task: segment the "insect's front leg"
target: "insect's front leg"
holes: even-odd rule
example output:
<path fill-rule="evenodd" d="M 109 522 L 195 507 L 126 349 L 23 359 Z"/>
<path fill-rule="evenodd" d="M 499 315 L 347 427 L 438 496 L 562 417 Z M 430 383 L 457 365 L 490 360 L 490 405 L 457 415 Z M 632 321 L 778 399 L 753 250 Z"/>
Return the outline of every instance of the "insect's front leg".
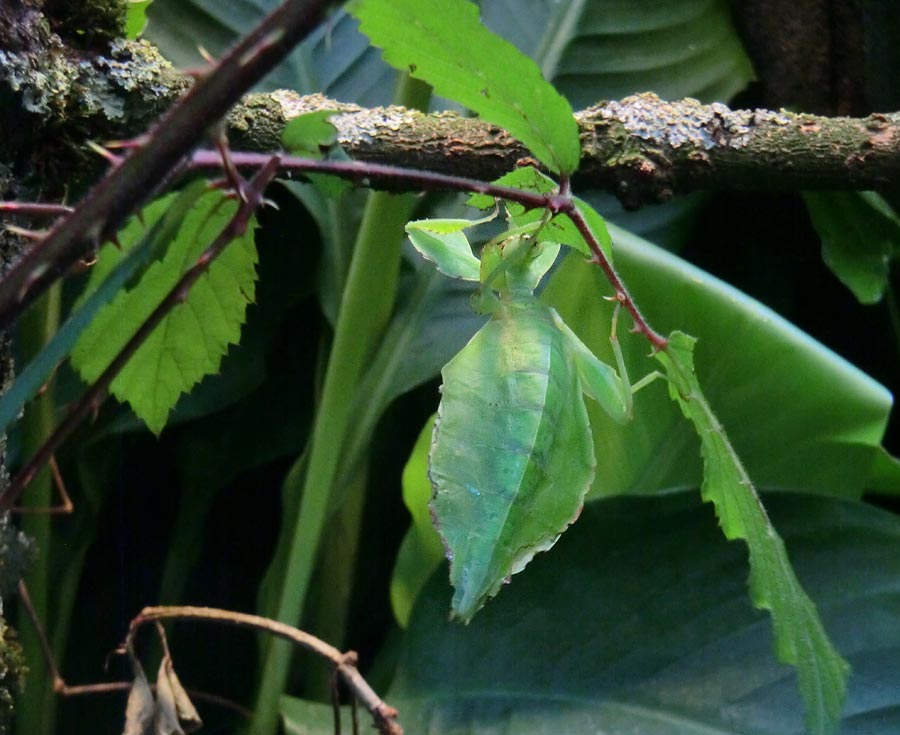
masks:
<path fill-rule="evenodd" d="M 657 378 L 664 377 L 659 371 L 653 371 L 633 385 L 630 382 L 624 358 L 617 338 L 616 329 L 619 306 L 617 303 L 613 316 L 610 341 L 616 363 L 616 369 L 605 363 L 595 356 L 592 352 L 565 323 L 554 309 L 553 314 L 554 321 L 566 339 L 567 346 L 574 359 L 584 393 L 594 399 L 617 423 L 625 423 L 633 418 L 633 394 Z"/>

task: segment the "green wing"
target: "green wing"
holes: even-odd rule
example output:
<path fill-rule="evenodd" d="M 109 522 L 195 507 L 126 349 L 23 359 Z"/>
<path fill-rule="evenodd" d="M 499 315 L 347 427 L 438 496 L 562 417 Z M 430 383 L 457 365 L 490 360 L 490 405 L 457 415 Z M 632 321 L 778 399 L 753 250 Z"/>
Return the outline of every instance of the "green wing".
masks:
<path fill-rule="evenodd" d="M 467 622 L 513 573 L 520 572 L 536 553 L 549 549 L 578 514 L 594 475 L 593 443 L 576 366 L 549 308 L 532 299 L 501 303 L 493 317 L 443 370 L 442 398 L 428 467 L 434 490 L 431 508 L 450 561 L 450 578 L 455 589 L 451 613 Z"/>

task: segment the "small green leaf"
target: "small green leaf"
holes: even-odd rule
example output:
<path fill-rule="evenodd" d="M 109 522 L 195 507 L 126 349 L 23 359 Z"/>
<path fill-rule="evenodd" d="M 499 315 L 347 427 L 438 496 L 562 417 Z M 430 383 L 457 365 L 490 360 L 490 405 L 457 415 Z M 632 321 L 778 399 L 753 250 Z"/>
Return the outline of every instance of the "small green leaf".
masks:
<path fill-rule="evenodd" d="M 126 401 L 155 434 L 161 431 L 171 410 L 182 393 L 188 391 L 205 375 L 216 372 L 228 346 L 238 341 L 247 305 L 254 299 L 256 253 L 253 237 L 256 222 L 251 222 L 247 232 L 230 245 L 192 288 L 185 303 L 174 308 L 138 350 L 112 383 L 111 392 L 121 401 Z M 81 336 L 72 353 L 72 364 L 86 382 L 93 383 L 183 274 L 229 222 L 238 205 L 217 191 L 210 191 L 200 198 L 188 215 L 162 260 L 153 264 L 133 289 L 122 292 L 99 312 L 90 326 Z M 100 274 L 111 269 L 125 254 L 108 244 L 101 250 L 96 268 Z"/>
<path fill-rule="evenodd" d="M 471 247 L 462 229 L 452 229 L 451 220 L 421 220 L 410 222 L 406 225 L 406 231 L 413 245 L 420 254 L 435 265 L 440 272 L 450 277 L 471 281 L 479 281 L 480 261 L 472 253 Z M 466 220 L 456 220 L 467 225 L 472 224 Z"/>
<path fill-rule="evenodd" d="M 412 523 L 403 540 L 395 564 L 390 587 L 390 595 L 393 612 L 401 627 L 407 627 L 412 607 L 420 591 L 431 575 L 444 560 L 444 551 L 438 534 L 434 528 L 428 507 L 432 489 L 428 476 L 428 458 L 436 416 L 431 416 L 423 427 L 403 472 L 402 479 L 403 500 L 412 517 Z"/>
<path fill-rule="evenodd" d="M 541 194 L 548 194 L 559 189 L 555 181 L 531 166 L 514 169 L 493 182 L 497 185 L 511 187 Z M 570 246 L 588 256 L 592 253 L 581 234 L 566 214 L 558 214 L 537 234 L 540 240 L 549 240 Z M 611 240 L 605 221 L 590 204 L 577 197 L 573 197 L 577 209 L 582 213 L 605 255 L 612 261 Z M 520 226 L 536 221 L 544 214 L 541 210 L 527 210 L 520 204 L 513 202 L 507 202 L 507 209 L 515 225 Z M 488 195 L 476 194 L 469 197 L 467 205 L 484 210 L 495 205 L 495 198 Z"/>
<path fill-rule="evenodd" d="M 146 11 L 153 0 L 128 0 L 127 4 L 126 15 L 125 34 L 128 39 L 133 40 L 139 37 L 143 32 L 147 24 Z"/>
<path fill-rule="evenodd" d="M 322 157 L 322 149 L 330 146 L 336 141 L 337 131 L 334 125 L 327 120 L 332 116 L 338 114 L 339 110 L 321 110 L 297 116 L 288 121 L 282 133 L 282 145 L 290 154 L 318 159 Z"/>
<path fill-rule="evenodd" d="M 537 65 L 507 42 L 489 32 L 479 21 L 477 6 L 465 0 L 361 0 L 352 9 L 361 22 L 360 30 L 384 51 L 384 58 L 391 65 L 431 84 L 435 92 L 469 107 L 481 117 L 504 128 L 528 147 L 538 160 L 554 171 L 566 175 L 576 170 L 581 154 L 578 126 L 569 103 L 543 78 Z"/>
<path fill-rule="evenodd" d="M 701 452 L 704 462 L 704 476 L 701 490 L 704 500 L 713 503 L 724 535 L 730 540 L 742 539 L 747 543 L 750 562 L 750 594 L 754 605 L 771 613 L 775 637 L 775 650 L 780 660 L 797 668 L 800 691 L 806 705 L 808 730 L 815 735 L 836 732 L 844 702 L 850 668 L 829 640 L 813 603 L 802 588 L 789 562 L 783 542 L 773 527 L 749 477 L 700 388 L 693 366 L 694 339 L 677 331 L 671 335 L 668 349 L 656 355 L 665 367 L 670 383 L 670 395 L 679 405 L 686 418 L 692 422 L 701 441 Z"/>
<path fill-rule="evenodd" d="M 586 255 L 591 256 L 591 251 L 585 239 L 568 216 L 563 213 L 554 217 L 542 231 L 541 237 L 554 240 L 571 247 Z M 576 209 L 582 214 L 607 259 L 612 263 L 612 241 L 604 219 L 593 207 L 583 200 L 577 197 L 573 197 Z"/>
<path fill-rule="evenodd" d="M 547 193 L 555 191 L 559 186 L 555 181 L 532 166 L 526 166 L 515 169 L 492 182 L 494 185 L 510 187 L 538 193 Z M 495 206 L 496 201 L 493 196 L 484 194 L 472 194 L 466 202 L 469 206 L 484 210 Z M 510 203 L 509 206 L 517 213 L 523 213 L 524 209 L 520 204 Z"/>
<path fill-rule="evenodd" d="M 822 257 L 827 266 L 853 293 L 862 304 L 873 304 L 880 301 L 887 285 L 891 258 L 900 250 L 900 219 L 887 202 L 875 192 L 804 192 L 803 197 L 812 221 L 822 241 Z"/>

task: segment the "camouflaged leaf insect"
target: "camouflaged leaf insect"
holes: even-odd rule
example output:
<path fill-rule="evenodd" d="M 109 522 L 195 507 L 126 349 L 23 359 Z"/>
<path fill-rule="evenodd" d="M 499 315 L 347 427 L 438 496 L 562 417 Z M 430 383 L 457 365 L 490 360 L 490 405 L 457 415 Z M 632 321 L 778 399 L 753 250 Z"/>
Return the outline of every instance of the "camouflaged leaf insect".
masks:
<path fill-rule="evenodd" d="M 473 302 L 478 309 L 491 315 L 487 323 L 443 369 L 442 395 L 429 458 L 429 475 L 434 489 L 430 508 L 450 561 L 450 576 L 453 587 L 452 615 L 467 622 L 513 574 L 523 569 L 536 553 L 549 549 L 577 517 L 595 474 L 593 443 L 583 392 L 598 401 L 617 420 L 626 421 L 631 415 L 631 393 L 620 352 L 616 350 L 619 373 L 595 357 L 554 311 L 532 293 L 555 259 L 559 243 L 539 243 L 527 234 L 517 233 L 507 239 L 496 238 L 482 252 L 479 292 Z M 460 230 L 452 233 L 456 267 L 439 268 L 448 275 L 475 281 L 471 251 Z M 445 266 L 451 259 L 438 260 L 431 252 L 422 255 Z M 413 244 L 422 252 L 423 238 L 413 238 Z"/>

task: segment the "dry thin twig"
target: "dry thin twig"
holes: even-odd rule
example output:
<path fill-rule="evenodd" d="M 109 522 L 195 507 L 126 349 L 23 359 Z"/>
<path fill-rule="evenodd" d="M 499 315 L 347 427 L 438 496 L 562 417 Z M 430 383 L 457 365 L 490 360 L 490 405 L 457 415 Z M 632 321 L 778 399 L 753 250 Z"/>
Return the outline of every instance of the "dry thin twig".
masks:
<path fill-rule="evenodd" d="M 301 630 L 283 623 L 259 616 L 213 608 L 186 606 L 145 607 L 132 621 L 124 644 L 126 649 L 132 650 L 135 633 L 142 625 L 166 619 L 189 620 L 202 620 L 265 631 L 286 640 L 329 661 L 355 698 L 369 711 L 379 732 L 383 735 L 402 735 L 403 731 L 397 720 L 398 712 L 379 697 L 362 676 L 356 666 L 357 658 L 355 652 L 342 652 L 329 644 Z"/>
<path fill-rule="evenodd" d="M 133 682 L 129 681 L 109 682 L 70 686 L 61 675 L 48 641 L 43 627 L 35 612 L 24 579 L 18 582 L 18 594 L 40 643 L 43 659 L 53 681 L 53 691 L 59 695 L 67 697 L 122 692 L 126 692 L 131 689 Z M 252 712 L 233 701 L 218 695 L 193 689 L 187 689 L 188 695 L 199 701 L 205 701 L 233 711 L 247 719 L 252 718 Z M 155 690 L 155 684 L 150 684 L 151 688 Z"/>

